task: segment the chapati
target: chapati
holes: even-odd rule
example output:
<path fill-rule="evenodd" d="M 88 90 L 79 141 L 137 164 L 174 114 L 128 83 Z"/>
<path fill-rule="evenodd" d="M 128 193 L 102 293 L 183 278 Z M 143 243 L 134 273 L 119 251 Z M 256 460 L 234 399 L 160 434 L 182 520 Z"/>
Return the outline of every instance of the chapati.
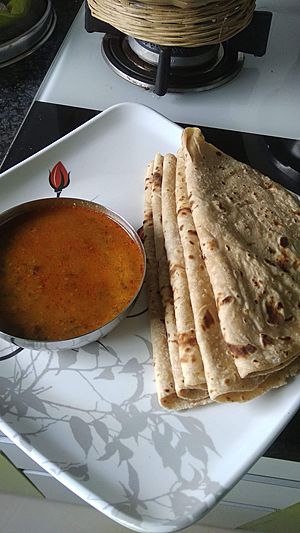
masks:
<path fill-rule="evenodd" d="M 162 204 L 162 223 L 165 247 L 169 268 L 170 281 L 173 293 L 175 315 L 178 341 L 179 355 L 185 386 L 202 389 L 207 387 L 201 355 L 197 341 L 195 331 L 195 324 L 190 299 L 184 261 L 182 246 L 177 223 L 175 193 L 176 165 L 176 157 L 172 154 L 168 154 L 164 157 L 163 170 L 163 174 L 161 198 Z"/>
<path fill-rule="evenodd" d="M 156 154 L 154 162 L 154 166 L 152 188 L 152 204 L 154 235 L 160 292 L 164 311 L 164 316 L 171 363 L 176 392 L 179 397 L 189 399 L 201 399 L 208 398 L 208 394 L 206 385 L 202 388 L 187 387 L 185 384 L 179 356 L 178 338 L 174 308 L 173 293 L 170 282 L 168 262 L 165 249 L 165 245 L 162 224 L 162 205 L 161 194 L 163 174 L 163 163 L 164 159 L 160 154 Z"/>
<path fill-rule="evenodd" d="M 176 201 L 178 226 L 183 249 L 188 286 L 194 318 L 197 341 L 201 352 L 210 399 L 221 402 L 228 401 L 243 401 L 261 394 L 258 387 L 267 378 L 261 377 L 242 379 L 239 375 L 232 356 L 229 351 L 222 335 L 215 300 L 210 281 L 202 255 L 198 237 L 191 211 L 187 191 L 185 175 L 185 165 L 182 151 L 178 151 L 176 178 Z"/>
<path fill-rule="evenodd" d="M 257 171 L 225 154 L 207 142 L 198 128 L 186 128 L 183 133 L 182 142 L 185 160 L 186 182 L 191 209 L 202 253 L 215 299 L 222 335 L 231 355 L 241 378 L 278 371 L 298 360 L 300 351 L 300 208 L 298 200 L 282 187 Z"/>
<path fill-rule="evenodd" d="M 144 197 L 144 205 L 143 238 L 146 257 L 146 281 L 149 311 L 150 330 L 153 353 L 153 363 L 156 387 L 159 404 L 166 409 L 179 410 L 188 408 L 199 404 L 200 402 L 189 401 L 178 397 L 176 393 L 168 346 L 166 329 L 164 319 L 164 312 L 159 290 L 158 275 L 155 247 L 152 205 L 151 201 L 153 172 L 153 161 L 148 164 L 145 178 Z M 207 402 L 204 399 L 202 403 Z"/>

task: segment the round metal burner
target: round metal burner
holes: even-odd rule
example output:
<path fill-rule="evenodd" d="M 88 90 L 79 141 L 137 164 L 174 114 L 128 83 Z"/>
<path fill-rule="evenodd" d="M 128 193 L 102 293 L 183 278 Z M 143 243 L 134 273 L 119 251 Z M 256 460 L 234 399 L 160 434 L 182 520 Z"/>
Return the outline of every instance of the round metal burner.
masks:
<path fill-rule="evenodd" d="M 170 63 L 172 67 L 180 67 L 184 68 L 191 67 L 206 67 L 216 65 L 223 55 L 223 48 L 219 45 L 212 45 L 210 46 L 206 46 L 194 48 L 172 47 L 171 58 Z M 128 37 L 128 43 L 133 52 L 142 60 L 153 65 L 158 65 L 159 58 L 160 46 L 153 43 L 143 41 L 135 39 L 132 37 Z"/>
<path fill-rule="evenodd" d="M 229 52 L 229 48 L 225 42 L 221 45 L 185 49 L 177 47 L 173 49 L 170 62 L 170 73 L 168 83 L 168 92 L 205 91 L 222 85 L 234 78 L 240 72 L 245 58 L 241 52 Z M 151 43 L 136 40 L 124 35 L 119 36 L 106 34 L 102 41 L 102 52 L 106 61 L 118 75 L 132 83 L 147 89 L 155 89 L 158 59 L 160 47 Z"/>

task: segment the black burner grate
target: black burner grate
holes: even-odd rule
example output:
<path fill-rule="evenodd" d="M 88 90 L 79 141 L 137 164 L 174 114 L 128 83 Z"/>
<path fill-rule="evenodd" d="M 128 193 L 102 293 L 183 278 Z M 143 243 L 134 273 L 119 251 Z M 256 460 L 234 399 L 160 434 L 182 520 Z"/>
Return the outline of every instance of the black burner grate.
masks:
<path fill-rule="evenodd" d="M 161 96 L 168 92 L 202 91 L 217 87 L 227 82 L 236 76 L 241 70 L 244 58 L 243 53 L 248 53 L 258 56 L 265 55 L 272 16 L 270 12 L 256 11 L 250 24 L 241 32 L 226 42 L 218 45 L 198 47 L 195 52 L 194 48 L 169 47 L 134 39 L 123 34 L 115 28 L 93 17 L 86 3 L 86 14 L 85 27 L 88 32 L 107 32 L 102 42 L 102 51 L 105 59 L 117 74 L 131 82 L 147 89 L 153 89 L 155 93 Z"/>
<path fill-rule="evenodd" d="M 105 35 L 102 42 L 102 49 L 105 59 L 112 67 L 118 75 L 133 83 L 148 89 L 155 89 L 156 94 L 163 95 L 167 90 L 170 92 L 179 92 L 207 90 L 225 83 L 234 77 L 241 69 L 243 62 L 243 54 L 235 51 L 232 52 L 226 44 L 221 46 L 218 54 L 202 65 L 190 67 L 176 66 L 169 66 L 172 61 L 172 53 L 170 48 L 171 55 L 167 57 L 167 64 L 162 75 L 157 77 L 159 67 L 144 60 L 135 53 L 129 44 L 129 40 L 127 36 L 117 36 Z M 168 73 L 164 81 L 163 73 Z"/>

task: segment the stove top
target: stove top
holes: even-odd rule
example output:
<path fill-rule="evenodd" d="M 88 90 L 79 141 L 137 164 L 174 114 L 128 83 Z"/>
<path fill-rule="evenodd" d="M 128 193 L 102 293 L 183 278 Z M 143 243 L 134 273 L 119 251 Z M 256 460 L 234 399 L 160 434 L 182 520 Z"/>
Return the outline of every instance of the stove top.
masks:
<path fill-rule="evenodd" d="M 254 57 L 246 52 L 243 68 L 237 76 L 226 84 L 208 91 L 200 92 L 172 93 L 159 97 L 151 90 L 130 83 L 116 74 L 107 64 L 101 52 L 104 34 L 88 33 L 85 29 L 85 13 L 83 5 L 64 43 L 37 96 L 38 101 L 102 110 L 121 101 L 137 102 L 151 107 L 176 122 L 191 123 L 198 125 L 294 139 L 300 139 L 300 113 L 299 96 L 300 74 L 300 42 L 299 38 L 300 16 L 300 3 L 296 0 L 257 0 L 256 9 L 272 12 L 272 20 L 266 55 L 262 57 Z"/>
<path fill-rule="evenodd" d="M 164 48 L 156 49 L 152 43 L 145 43 L 124 35 L 117 36 L 105 34 L 102 41 L 102 51 L 104 58 L 114 71 L 124 79 L 144 88 L 154 90 L 156 95 L 162 96 L 169 92 L 177 92 L 204 91 L 220 86 L 234 78 L 241 70 L 244 60 L 243 53 L 231 50 L 227 43 L 196 48 L 184 49 Z"/>
<path fill-rule="evenodd" d="M 272 17 L 272 13 L 264 11 L 255 11 L 250 22 L 243 30 L 237 33 L 229 39 L 199 46 L 165 46 L 128 36 L 115 28 L 92 16 L 90 9 L 86 0 L 85 5 L 85 27 L 88 32 L 105 32 L 102 42 L 102 54 L 109 66 L 122 78 L 141 87 L 153 90 L 156 95 L 161 96 L 174 92 L 206 91 L 223 85 L 234 78 L 240 71 L 244 62 L 243 51 L 261 58 L 266 52 L 268 39 Z"/>

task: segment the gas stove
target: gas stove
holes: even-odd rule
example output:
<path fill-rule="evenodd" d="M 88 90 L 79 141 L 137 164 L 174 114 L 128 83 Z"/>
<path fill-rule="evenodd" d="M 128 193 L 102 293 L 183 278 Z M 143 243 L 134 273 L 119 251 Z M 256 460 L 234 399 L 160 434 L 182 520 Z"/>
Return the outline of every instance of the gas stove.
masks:
<path fill-rule="evenodd" d="M 234 78 L 240 71 L 244 62 L 243 51 L 260 57 L 265 55 L 272 17 L 272 12 L 260 11 L 255 11 L 248 25 L 229 39 L 192 47 L 177 45 L 170 46 L 162 45 L 126 35 L 114 27 L 92 16 L 87 0 L 85 6 L 85 26 L 88 32 L 104 33 L 101 49 L 103 57 L 108 64 L 122 78 L 143 88 L 152 90 L 157 96 L 163 96 L 168 92 L 184 93 L 192 91 L 205 91 L 221 86 Z M 178 35 L 178 43 L 180 43 L 182 35 Z M 176 41 L 176 35 L 172 38 Z"/>
<path fill-rule="evenodd" d="M 262 9 L 273 14 L 266 55 L 262 57 L 245 54 L 244 65 L 238 76 L 220 87 L 205 92 L 169 93 L 163 97 L 159 97 L 151 91 L 132 84 L 118 76 L 106 62 L 101 51 L 104 34 L 88 33 L 85 29 L 85 11 L 83 5 L 64 43 L 37 96 L 38 100 L 101 110 L 121 101 L 137 102 L 151 107 L 177 122 L 186 123 L 193 123 L 205 126 L 297 139 L 299 135 L 300 112 L 299 99 L 300 64 L 299 60 L 300 46 L 299 34 L 300 18 L 300 6 L 297 0 L 283 2 L 279 0 L 257 0 L 257 10 Z"/>

